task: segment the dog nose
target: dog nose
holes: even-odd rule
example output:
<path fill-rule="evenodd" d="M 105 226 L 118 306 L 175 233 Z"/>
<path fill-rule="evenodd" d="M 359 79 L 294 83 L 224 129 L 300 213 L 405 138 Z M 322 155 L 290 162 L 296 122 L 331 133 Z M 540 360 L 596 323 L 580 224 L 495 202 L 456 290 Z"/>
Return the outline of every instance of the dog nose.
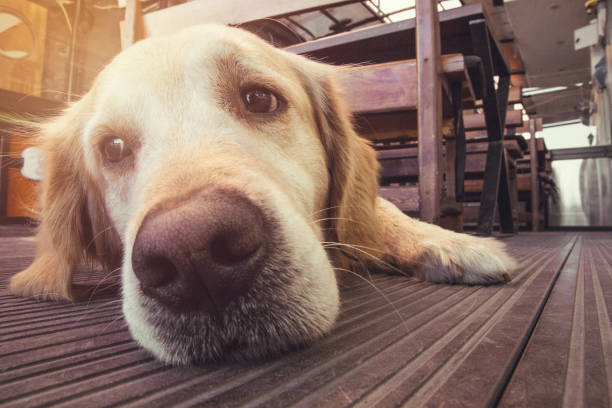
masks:
<path fill-rule="evenodd" d="M 176 312 L 197 311 L 211 314 L 220 312 L 229 302 L 247 292 L 265 262 L 269 240 L 263 215 L 260 208 L 243 195 L 229 190 L 215 190 L 196 193 L 187 199 L 178 202 L 170 200 L 153 210 L 146 216 L 137 234 L 132 253 L 132 266 L 144 294 L 159 301 Z"/>

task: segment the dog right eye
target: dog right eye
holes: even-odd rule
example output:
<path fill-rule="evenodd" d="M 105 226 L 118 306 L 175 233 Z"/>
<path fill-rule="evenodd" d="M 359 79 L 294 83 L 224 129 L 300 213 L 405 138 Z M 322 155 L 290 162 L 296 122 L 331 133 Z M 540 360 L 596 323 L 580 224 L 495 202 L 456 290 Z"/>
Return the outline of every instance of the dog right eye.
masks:
<path fill-rule="evenodd" d="M 102 142 L 101 146 L 101 150 L 105 160 L 110 163 L 116 163 L 121 161 L 131 154 L 130 150 L 126 145 L 123 139 L 116 137 L 109 137 Z"/>

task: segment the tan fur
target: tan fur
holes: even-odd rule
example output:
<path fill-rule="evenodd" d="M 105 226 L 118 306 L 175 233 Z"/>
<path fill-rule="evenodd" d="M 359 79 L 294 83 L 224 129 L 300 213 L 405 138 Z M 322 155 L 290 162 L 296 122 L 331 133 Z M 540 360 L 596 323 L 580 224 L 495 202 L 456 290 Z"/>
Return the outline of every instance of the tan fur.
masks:
<path fill-rule="evenodd" d="M 95 195 L 97 190 L 85 176 L 78 138 L 79 126 L 79 105 L 82 101 L 67 109 L 65 114 L 42 126 L 39 131 L 39 145 L 45 154 L 44 167 L 45 177 L 41 187 L 41 208 L 40 219 L 41 223 L 37 235 L 38 247 L 35 261 L 30 267 L 13 277 L 10 282 L 10 291 L 25 296 L 31 296 L 44 299 L 62 299 L 75 300 L 85 297 L 75 292 L 71 283 L 73 270 L 89 255 L 98 259 L 106 270 L 118 267 L 118 239 L 104 209 L 101 199 Z"/>
<path fill-rule="evenodd" d="M 314 114 L 322 142 L 327 154 L 327 164 L 331 182 L 329 186 L 327 217 L 329 221 L 326 237 L 329 242 L 337 242 L 341 244 L 330 251 L 336 265 L 345 268 L 359 268 L 371 262 L 373 257 L 353 246 L 370 248 L 374 254 L 383 250 L 379 223 L 367 221 L 376 219 L 376 208 L 375 203 L 378 192 L 378 172 L 379 166 L 375 152 L 366 140 L 356 135 L 351 122 L 351 114 L 335 79 L 335 71 L 331 67 L 308 63 L 300 66 L 305 70 L 302 74 L 307 85 L 314 110 Z"/>
<path fill-rule="evenodd" d="M 286 271 L 272 265 L 265 276 L 284 289 L 274 292 L 276 302 L 286 302 L 287 308 L 276 311 L 267 324 L 280 324 L 271 331 L 241 314 L 236 322 L 254 333 L 252 341 L 263 333 L 277 332 L 279 339 L 252 344 L 261 356 L 265 351 L 284 350 L 317 338 L 331 329 L 340 307 L 333 268 L 382 267 L 437 282 L 490 283 L 507 281 L 515 265 L 497 241 L 458 234 L 409 218 L 390 203 L 376 196 L 378 165 L 374 149 L 354 132 L 350 113 L 334 78 L 335 68 L 278 50 L 241 30 L 203 25 L 169 37 L 144 40 L 118 56 L 100 75 L 91 91 L 62 115 L 41 129 L 40 144 L 45 153 L 45 173 L 41 199 L 42 211 L 36 258 L 32 266 L 11 278 L 10 291 L 23 296 L 73 300 L 79 297 L 71 282 L 73 270 L 87 257 L 95 258 L 109 271 L 122 265 L 124 313 L 133 336 L 160 359 L 175 363 L 211 358 L 220 354 L 226 338 L 207 331 L 211 344 L 187 346 L 166 341 L 166 323 L 174 318 L 156 309 L 155 325 L 147 320 L 150 313 L 131 266 L 132 245 L 143 219 L 152 209 L 206 187 L 238 190 L 275 219 L 286 259 Z M 238 90 L 246 84 L 264 85 L 278 92 L 287 102 L 282 111 L 269 115 L 254 115 L 246 111 Z M 105 166 L 98 146 L 109 134 L 119 136 L 133 147 L 133 156 L 121 167 Z M 213 349 L 191 357 L 184 352 L 201 346 Z M 202 330 L 227 330 L 199 321 Z M 255 282 L 264 293 L 268 282 Z M 263 304 L 270 295 L 261 295 Z"/>

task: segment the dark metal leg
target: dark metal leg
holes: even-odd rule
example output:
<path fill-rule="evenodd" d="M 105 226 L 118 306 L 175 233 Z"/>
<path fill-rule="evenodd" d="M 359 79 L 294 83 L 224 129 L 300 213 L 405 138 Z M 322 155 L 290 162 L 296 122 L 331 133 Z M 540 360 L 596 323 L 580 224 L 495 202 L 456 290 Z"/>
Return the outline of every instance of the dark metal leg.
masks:
<path fill-rule="evenodd" d="M 502 232 L 512 233 L 514 229 L 512 215 L 512 210 L 503 144 L 504 130 L 509 88 L 509 72 L 504 72 L 500 77 L 497 92 L 495 89 L 493 77 L 493 64 L 488 31 L 485 19 L 470 21 L 471 36 L 475 53 L 481 58 L 485 75 L 485 94 L 483 98 L 483 105 L 489 142 L 489 148 L 487 154 L 483 189 L 478 220 L 478 233 L 484 235 L 490 235 L 493 227 L 496 203 L 499 205 L 500 223 Z"/>
<path fill-rule="evenodd" d="M 513 233 L 517 231 L 517 218 L 513 216 L 512 199 L 510 191 L 510 184 L 508 172 L 508 167 L 505 153 L 505 149 L 502 148 L 503 153 L 501 161 L 499 188 L 497 202 L 500 215 L 500 219 L 501 231 L 507 233 Z M 499 78 L 497 93 L 498 109 L 503 130 L 505 127 L 510 81 L 510 75 L 504 75 Z M 504 133 L 501 138 L 503 144 Z"/>
<path fill-rule="evenodd" d="M 455 127 L 455 139 L 456 143 L 455 150 L 455 193 L 457 202 L 464 202 L 464 184 L 465 174 L 466 152 L 466 139 L 463 121 L 462 96 L 462 82 L 453 82 L 451 86 L 453 108 Z"/>
<path fill-rule="evenodd" d="M 500 218 L 500 228 L 503 233 L 514 233 L 517 229 L 515 225 L 516 221 L 513 215 L 512 202 L 512 198 L 510 192 L 510 182 L 507 168 L 508 168 L 505 154 L 505 150 L 503 147 L 503 140 L 502 143 L 502 152 L 500 173 L 499 188 L 497 200 Z"/>

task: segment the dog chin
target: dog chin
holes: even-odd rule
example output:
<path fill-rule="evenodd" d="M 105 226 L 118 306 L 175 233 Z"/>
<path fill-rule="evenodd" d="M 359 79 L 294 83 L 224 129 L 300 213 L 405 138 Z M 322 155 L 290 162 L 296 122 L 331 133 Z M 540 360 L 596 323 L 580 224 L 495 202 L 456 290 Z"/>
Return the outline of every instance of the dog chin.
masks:
<path fill-rule="evenodd" d="M 331 330 L 339 311 L 339 297 L 334 274 L 325 252 L 313 237 L 301 241 L 300 255 L 292 254 L 297 248 L 277 250 L 257 278 L 248 292 L 229 303 L 217 313 L 211 314 L 198 311 L 176 311 L 143 294 L 138 281 L 128 264 L 123 270 L 123 311 L 131 333 L 139 344 L 165 363 L 175 365 L 200 364 L 221 361 L 236 361 L 257 360 L 270 357 L 299 348 L 316 340 Z M 312 241 L 312 245 L 305 245 L 305 241 Z M 131 259 L 128 253 L 125 259 Z"/>

